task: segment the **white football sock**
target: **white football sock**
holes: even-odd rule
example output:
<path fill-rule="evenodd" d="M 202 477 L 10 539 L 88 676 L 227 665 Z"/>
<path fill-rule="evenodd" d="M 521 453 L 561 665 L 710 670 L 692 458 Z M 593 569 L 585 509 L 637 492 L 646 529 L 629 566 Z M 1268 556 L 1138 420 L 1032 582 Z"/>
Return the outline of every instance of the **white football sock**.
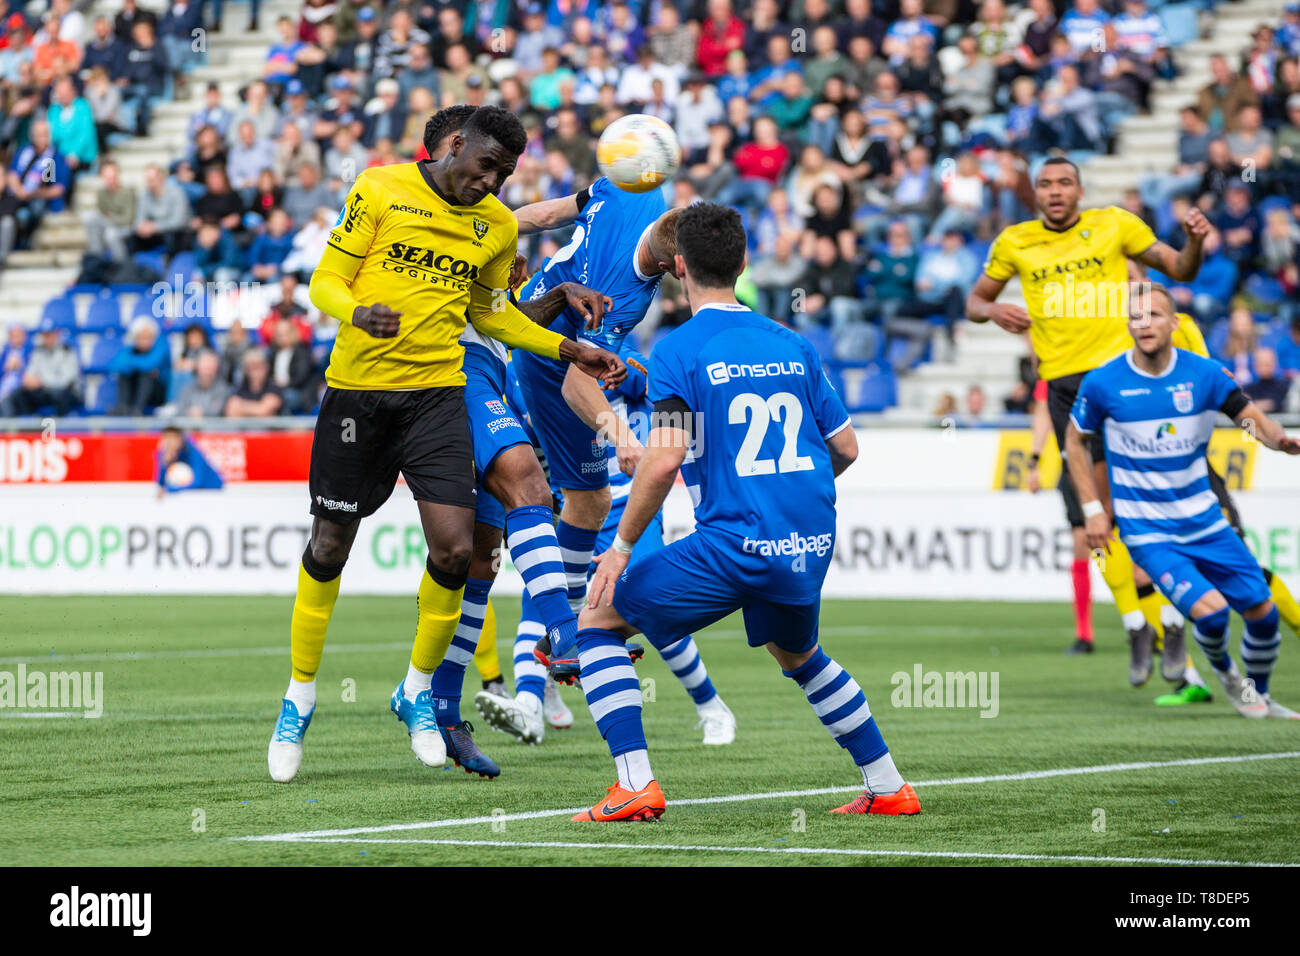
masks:
<path fill-rule="evenodd" d="M 872 795 L 885 795 L 895 793 L 904 787 L 904 781 L 897 770 L 890 753 L 886 752 L 883 756 L 868 764 L 860 766 L 866 788 Z"/>
<path fill-rule="evenodd" d="M 624 790 L 633 791 L 639 791 L 648 785 L 654 778 L 651 769 L 647 750 L 638 750 L 623 754 L 615 758 L 616 765 L 619 777 L 619 784 Z"/>
<path fill-rule="evenodd" d="M 1167 604 L 1161 605 L 1160 617 L 1162 625 L 1166 627 L 1172 626 L 1176 627 L 1184 624 L 1185 620 L 1182 614 L 1173 605 Z"/>
<path fill-rule="evenodd" d="M 1146 620 L 1141 610 L 1134 610 L 1122 615 L 1122 621 L 1124 626 L 1127 631 L 1132 631 L 1140 629 L 1146 624 Z"/>
<path fill-rule="evenodd" d="M 431 689 L 432 673 L 424 673 L 411 664 L 408 668 L 408 673 L 403 684 L 403 694 L 406 699 L 414 703 L 420 693 Z"/>
<path fill-rule="evenodd" d="M 301 682 L 291 678 L 289 685 L 284 697 L 294 703 L 300 717 L 305 716 L 314 709 L 316 701 L 316 683 L 314 679 L 308 682 Z"/>

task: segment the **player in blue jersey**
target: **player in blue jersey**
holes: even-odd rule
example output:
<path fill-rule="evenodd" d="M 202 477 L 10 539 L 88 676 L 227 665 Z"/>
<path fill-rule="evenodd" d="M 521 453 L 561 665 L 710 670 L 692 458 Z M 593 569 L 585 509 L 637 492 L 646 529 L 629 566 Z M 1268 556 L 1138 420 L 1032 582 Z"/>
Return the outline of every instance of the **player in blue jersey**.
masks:
<path fill-rule="evenodd" d="M 1219 411 L 1247 429 L 1267 448 L 1300 455 L 1300 443 L 1258 409 L 1219 363 L 1171 346 L 1177 320 L 1174 302 L 1164 287 L 1153 284 L 1149 295 L 1134 296 L 1129 325 L 1135 348 L 1084 376 L 1073 408 L 1065 442 L 1071 475 L 1075 476 L 1090 548 L 1105 548 L 1113 520 L 1135 563 L 1145 569 L 1173 605 L 1194 624 L 1194 634 L 1236 710 L 1244 716 L 1300 719 L 1300 715 L 1271 699 L 1268 684 L 1280 645 L 1279 616 L 1260 565 L 1230 525 L 1209 480 L 1206 450 Z M 1103 437 L 1112 508 L 1108 515 L 1093 478 L 1091 450 L 1082 437 L 1100 432 Z M 1246 620 L 1241 653 L 1246 672 L 1244 678 L 1228 651 L 1229 607 Z"/>
<path fill-rule="evenodd" d="M 658 290 L 662 275 L 672 271 L 675 253 L 675 222 L 680 210 L 667 210 L 659 190 L 637 194 L 623 192 L 602 177 L 577 195 L 518 210 L 521 235 L 574 222 L 573 235 L 522 288 L 519 299 L 526 302 L 545 295 L 559 283 L 569 281 L 598 288 L 612 300 L 599 330 L 584 329 L 581 315 L 568 308 L 549 327 L 565 335 L 617 353 L 626 335 L 644 316 Z M 563 492 L 564 503 L 556 531 L 563 552 L 571 606 L 580 608 L 586 591 L 587 570 L 594 553 L 596 539 L 611 507 L 606 442 L 614 444 L 621 469 L 629 475 L 645 449 L 623 420 L 614 414 L 604 393 L 568 374 L 563 363 L 530 361 L 521 353 L 515 363 L 523 395 L 549 463 L 553 484 Z M 572 659 L 572 641 L 555 648 L 544 635 L 537 646 L 542 658 Z"/>
<path fill-rule="evenodd" d="M 515 647 L 515 699 L 484 690 L 475 697 L 479 710 L 492 726 L 527 742 L 539 742 L 545 731 L 539 701 L 544 701 L 544 691 L 553 691 L 553 683 L 546 681 L 547 673 L 533 658 L 533 647 L 544 630 L 534 618 L 531 601 L 525 600 Z M 735 741 L 736 719 L 715 688 L 690 634 L 659 648 L 661 656 L 695 703 L 703 730 L 704 745 L 726 745 Z M 619 354 L 629 373 L 621 385 L 607 393 L 613 411 L 625 419 L 642 442 L 647 439 L 652 408 L 647 398 L 649 362 L 627 340 Z M 607 450 L 612 507 L 595 545 L 597 554 L 607 550 L 615 536 L 633 479 L 621 472 L 613 446 Z M 663 548 L 663 519 L 660 511 L 640 539 L 632 558 L 634 562 Z M 552 668 L 563 677 L 578 677 L 578 667 L 569 675 L 558 664 Z M 546 722 L 559 727 L 548 712 Z M 564 726 L 572 725 L 571 713 Z M 596 571 L 594 563 L 588 573 Z"/>
<path fill-rule="evenodd" d="M 914 790 L 900 777 L 859 686 L 818 644 L 819 595 L 832 555 L 836 523 L 834 477 L 857 457 L 857 442 L 845 407 L 825 377 L 816 351 L 806 339 L 737 303 L 733 286 L 744 266 L 747 239 L 737 211 L 709 202 L 682 209 L 676 228 L 676 268 L 694 316 L 656 345 L 648 392 L 655 409 L 651 432 L 612 545 L 600 558 L 577 634 L 582 685 L 590 711 L 617 764 L 618 780 L 604 800 L 573 818 L 579 822 L 659 818 L 667 803 L 652 773 L 641 719 L 642 695 L 624 641 L 642 632 L 657 649 L 741 609 L 750 646 L 766 647 L 787 675 L 802 688 L 819 719 L 860 768 L 867 791 L 836 813 L 914 814 L 921 810 Z M 631 554 L 660 507 L 689 451 L 695 456 L 700 494 L 694 532 L 629 566 Z"/>
<path fill-rule="evenodd" d="M 472 725 L 461 719 L 459 707 L 466 667 L 475 653 L 484 625 L 488 597 L 498 566 L 503 535 L 544 627 L 559 639 L 571 640 L 576 631 L 576 618 L 569 604 L 561 554 L 553 524 L 552 494 L 529 436 L 505 401 L 508 353 L 506 346 L 468 326 L 460 341 L 464 349 L 464 396 L 472 439 L 477 486 L 473 548 L 457 628 L 442 660 L 430 675 L 412 666 L 392 694 L 389 708 L 406 725 L 417 755 L 441 749 L 460 767 L 488 778 L 500 775 L 499 766 L 479 750 L 472 737 Z M 519 306 L 532 320 L 548 326 L 566 307 L 595 326 L 601 322 L 607 300 L 594 290 L 567 281 Z M 425 143 L 432 158 L 439 158 L 474 108 L 454 107 L 434 115 L 426 126 Z M 619 376 L 606 381 L 606 387 L 616 387 L 625 371 L 620 362 Z"/>

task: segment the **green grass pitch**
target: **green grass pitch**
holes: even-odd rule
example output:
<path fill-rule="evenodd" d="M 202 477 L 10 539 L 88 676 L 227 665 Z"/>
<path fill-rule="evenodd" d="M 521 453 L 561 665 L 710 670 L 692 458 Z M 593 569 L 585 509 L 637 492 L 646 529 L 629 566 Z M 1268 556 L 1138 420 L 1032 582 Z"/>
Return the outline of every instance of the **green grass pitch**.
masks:
<path fill-rule="evenodd" d="M 463 708 L 482 746 L 504 769 L 496 782 L 419 765 L 387 701 L 404 668 L 415 617 L 412 599 L 348 597 L 339 600 L 319 677 L 319 701 L 299 778 L 287 786 L 269 781 L 265 751 L 287 675 L 289 598 L 2 598 L 0 671 L 103 671 L 105 703 L 102 718 L 22 718 L 0 709 L 0 858 L 11 864 L 89 865 L 452 864 L 720 865 L 1043 864 L 1041 857 L 1300 863 L 1300 722 L 1243 720 L 1222 701 L 1169 710 L 1151 705 L 1165 687 L 1158 675 L 1142 690 L 1126 686 L 1126 650 L 1112 610 L 1097 608 L 1099 651 L 1088 658 L 1065 657 L 1070 615 L 1065 605 L 827 601 L 823 607 L 823 646 L 862 684 L 903 775 L 917 785 L 924 813 L 914 818 L 834 817 L 826 812 L 852 795 L 798 792 L 860 783 L 857 772 L 766 652 L 747 648 L 735 617 L 696 637 L 714 682 L 739 719 L 738 738 L 729 748 L 703 747 L 693 705 L 653 651 L 638 667 L 655 685 L 644 716 L 654 769 L 671 803 L 662 821 L 652 824 L 580 825 L 561 815 L 518 820 L 513 815 L 591 805 L 614 779 L 610 760 L 577 691 L 564 691 L 578 723 L 529 748 L 486 728 L 471 704 L 479 679 L 471 666 Z M 896 708 L 891 675 L 924 671 L 998 672 L 998 714 L 984 719 L 977 708 Z M 1039 771 L 1266 754 L 1293 756 L 1004 780 L 948 781 Z M 468 819 L 479 821 L 333 837 L 334 842 L 248 842 L 237 837 Z M 1286 630 L 1273 696 L 1300 707 L 1300 645 Z M 497 600 L 507 678 L 517 599 Z M 793 794 L 712 803 L 707 798 L 788 791 Z"/>

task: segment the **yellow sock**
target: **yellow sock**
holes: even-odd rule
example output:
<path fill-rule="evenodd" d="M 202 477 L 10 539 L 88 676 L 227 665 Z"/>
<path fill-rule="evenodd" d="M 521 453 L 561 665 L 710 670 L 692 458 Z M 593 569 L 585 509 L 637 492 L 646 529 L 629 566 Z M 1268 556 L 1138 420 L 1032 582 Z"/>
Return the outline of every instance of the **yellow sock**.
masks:
<path fill-rule="evenodd" d="M 474 662 L 482 682 L 498 681 L 502 677 L 497 648 L 497 636 L 495 612 L 490 598 L 487 604 L 483 627 L 474 657 Z"/>
<path fill-rule="evenodd" d="M 341 575 L 323 583 L 315 579 L 300 564 L 297 593 L 291 620 L 291 658 L 293 679 L 302 682 L 314 681 L 321 661 L 327 628 L 339 591 Z"/>
<path fill-rule="evenodd" d="M 1096 555 L 1103 578 L 1113 594 L 1118 612 L 1125 621 L 1127 629 L 1133 612 L 1142 613 L 1133 578 L 1133 563 L 1128 551 L 1113 530 L 1109 543 L 1109 552 Z"/>
<path fill-rule="evenodd" d="M 1275 573 L 1269 573 L 1269 579 L 1270 591 L 1274 602 L 1278 607 L 1281 618 L 1294 633 L 1300 636 L 1300 606 L 1290 592 L 1284 581 Z"/>
<path fill-rule="evenodd" d="M 463 587 L 453 591 L 443 587 L 433 580 L 426 568 L 420 583 L 417 604 L 418 610 L 417 629 L 413 645 L 410 664 L 423 673 L 432 674 L 444 658 L 459 622 Z"/>
<path fill-rule="evenodd" d="M 1166 602 L 1162 593 L 1152 586 L 1149 592 L 1138 597 L 1139 607 L 1146 621 L 1150 625 L 1156 636 L 1154 648 L 1158 652 L 1163 648 L 1163 627 L 1161 619 L 1161 608 Z"/>

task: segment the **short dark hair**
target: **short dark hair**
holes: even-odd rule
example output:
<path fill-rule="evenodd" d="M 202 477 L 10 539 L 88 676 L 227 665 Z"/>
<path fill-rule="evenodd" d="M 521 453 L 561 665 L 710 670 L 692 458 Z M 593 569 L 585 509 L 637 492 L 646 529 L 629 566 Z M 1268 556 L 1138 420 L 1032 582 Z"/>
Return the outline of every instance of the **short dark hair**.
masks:
<path fill-rule="evenodd" d="M 451 132 L 463 129 L 467 120 L 478 108 L 468 104 L 458 104 L 441 110 L 431 116 L 426 124 L 423 137 L 423 144 L 427 153 L 431 156 L 439 142 Z"/>
<path fill-rule="evenodd" d="M 743 270 L 747 246 L 746 236 L 739 212 L 732 208 L 715 203 L 701 202 L 689 206 L 682 210 L 676 225 L 677 252 L 684 258 L 687 269 L 695 282 L 707 288 L 731 288 Z"/>
<path fill-rule="evenodd" d="M 499 106 L 483 106 L 476 109 L 469 117 L 461 128 L 461 132 L 467 139 L 476 136 L 492 139 L 516 156 L 522 154 L 527 144 L 527 137 L 519 118 L 512 112 Z"/>
<path fill-rule="evenodd" d="M 1074 171 L 1076 179 L 1081 182 L 1081 176 L 1080 171 L 1076 163 L 1064 156 L 1052 156 L 1043 161 L 1040 167 L 1040 173 L 1047 165 L 1060 165 L 1062 164 L 1070 166 Z"/>

